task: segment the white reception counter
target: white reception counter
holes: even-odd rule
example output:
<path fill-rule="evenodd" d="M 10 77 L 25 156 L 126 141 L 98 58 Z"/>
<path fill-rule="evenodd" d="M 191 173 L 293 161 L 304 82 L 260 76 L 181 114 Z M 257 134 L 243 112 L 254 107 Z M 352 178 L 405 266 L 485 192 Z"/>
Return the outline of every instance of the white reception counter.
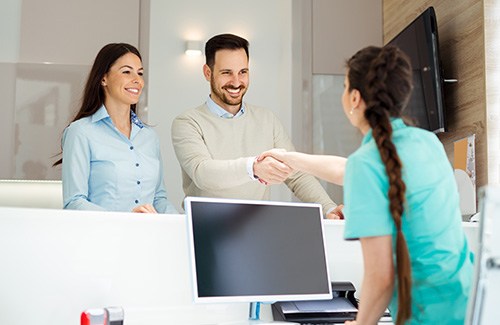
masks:
<path fill-rule="evenodd" d="M 247 319 L 248 304 L 216 304 L 196 305 L 192 303 L 186 221 L 185 215 L 150 215 L 126 213 L 94 212 L 41 209 L 11 208 L 0 207 L 0 324 L 75 325 L 80 324 L 80 313 L 85 309 L 119 305 L 125 309 L 125 325 L 152 324 L 216 324 Z M 358 241 L 343 241 L 343 221 L 324 220 L 329 264 L 332 281 L 352 281 L 359 292 L 362 276 L 362 264 L 361 249 Z M 463 223 L 473 250 L 477 251 L 478 224 Z M 264 305 L 261 318 L 272 320 L 270 306 Z"/>

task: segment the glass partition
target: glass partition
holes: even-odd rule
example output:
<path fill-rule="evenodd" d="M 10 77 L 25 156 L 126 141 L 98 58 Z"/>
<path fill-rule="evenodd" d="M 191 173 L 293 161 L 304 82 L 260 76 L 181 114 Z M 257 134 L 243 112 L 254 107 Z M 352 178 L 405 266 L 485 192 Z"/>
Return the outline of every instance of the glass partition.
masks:
<path fill-rule="evenodd" d="M 312 81 L 313 125 L 313 154 L 337 155 L 346 157 L 356 150 L 360 146 L 362 138 L 362 134 L 355 128 L 351 125 L 344 112 L 342 107 L 341 98 L 343 90 L 344 75 L 313 75 Z M 322 182 L 328 193 L 336 202 L 343 202 L 343 191 L 342 187 L 326 182 Z"/>
<path fill-rule="evenodd" d="M 49 0 L 45 1 L 31 0 L 7 0 L 2 2 L 0 16 L 0 85 L 2 127 L 0 129 L 0 179 L 47 180 L 60 180 L 60 168 L 53 168 L 52 164 L 59 158 L 62 132 L 78 109 L 86 77 L 97 52 L 107 43 L 116 42 L 125 42 L 139 47 L 140 0 Z M 140 108 L 146 106 L 141 102 Z"/>

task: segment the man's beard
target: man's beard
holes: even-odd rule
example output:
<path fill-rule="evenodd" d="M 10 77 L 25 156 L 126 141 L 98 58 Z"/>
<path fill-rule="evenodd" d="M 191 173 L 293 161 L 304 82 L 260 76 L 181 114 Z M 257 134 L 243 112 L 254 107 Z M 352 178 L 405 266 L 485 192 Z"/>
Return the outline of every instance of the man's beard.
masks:
<path fill-rule="evenodd" d="M 246 92 L 246 87 L 242 86 L 240 86 L 241 90 L 241 95 L 237 98 L 233 98 L 223 91 L 216 88 L 213 79 L 211 79 L 211 84 L 210 82 L 212 92 L 215 96 L 221 100 L 224 104 L 232 106 L 241 105 L 244 96 Z M 227 88 L 231 88 L 229 87 L 224 87 Z"/>

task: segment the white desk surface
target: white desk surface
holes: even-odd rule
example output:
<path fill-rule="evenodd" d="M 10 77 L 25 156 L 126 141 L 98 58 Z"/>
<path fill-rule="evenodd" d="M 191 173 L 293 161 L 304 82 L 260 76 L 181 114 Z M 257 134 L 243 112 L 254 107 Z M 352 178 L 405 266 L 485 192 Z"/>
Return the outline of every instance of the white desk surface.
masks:
<path fill-rule="evenodd" d="M 125 310 L 125 325 L 153 324 L 200 325 L 217 324 L 245 320 L 248 314 L 248 305 L 244 303 L 196 305 L 192 303 L 187 237 L 186 219 L 185 215 L 151 215 L 123 213 L 11 208 L 0 207 L 0 324 L 80 325 L 80 314 L 84 309 L 111 306 L 122 306 Z M 325 234 L 331 281 L 352 281 L 359 292 L 363 267 L 359 241 L 343 241 L 343 221 L 325 220 Z M 463 224 L 474 250 L 477 245 L 477 225 Z M 261 314 L 263 319 L 272 320 L 270 305 L 264 305 Z"/>

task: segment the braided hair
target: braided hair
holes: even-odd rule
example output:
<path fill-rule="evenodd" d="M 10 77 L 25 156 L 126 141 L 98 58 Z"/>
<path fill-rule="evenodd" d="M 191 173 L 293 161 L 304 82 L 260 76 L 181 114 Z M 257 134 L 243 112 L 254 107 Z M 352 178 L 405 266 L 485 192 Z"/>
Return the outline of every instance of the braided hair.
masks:
<path fill-rule="evenodd" d="M 349 80 L 350 90 L 357 89 L 366 104 L 364 115 L 372 130 L 372 134 L 385 167 L 389 182 L 388 196 L 389 200 L 389 209 L 394 221 L 397 230 L 396 241 L 396 254 L 398 293 L 398 312 L 396 320 L 396 325 L 402 324 L 411 317 L 411 267 L 409 254 L 405 238 L 402 232 L 402 216 L 404 211 L 406 186 L 402 178 L 402 164 L 392 139 L 393 130 L 389 118 L 401 117 L 402 111 L 406 105 L 410 96 L 412 88 L 412 70 L 407 56 L 395 46 L 387 46 L 382 48 L 376 47 L 367 47 L 359 51 L 347 61 L 348 72 L 347 76 Z"/>

